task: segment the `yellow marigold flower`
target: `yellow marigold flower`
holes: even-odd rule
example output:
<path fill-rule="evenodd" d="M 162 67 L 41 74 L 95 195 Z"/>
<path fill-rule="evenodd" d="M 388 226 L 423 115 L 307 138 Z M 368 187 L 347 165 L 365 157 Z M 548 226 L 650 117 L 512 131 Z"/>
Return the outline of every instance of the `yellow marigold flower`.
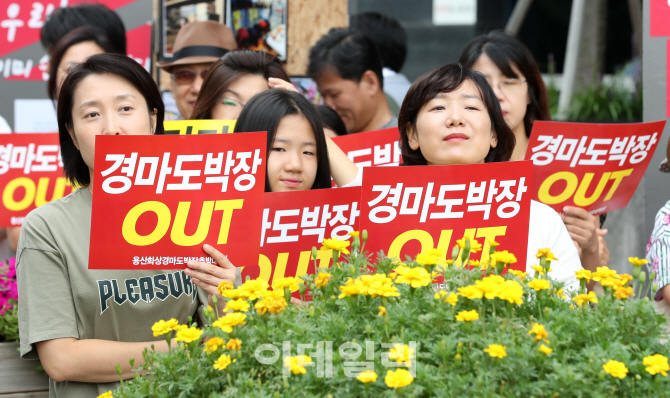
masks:
<path fill-rule="evenodd" d="M 463 287 L 462 287 L 458 289 L 460 294 L 461 295 L 469 299 L 481 299 L 483 296 L 483 292 L 475 285 L 471 285 Z"/>
<path fill-rule="evenodd" d="M 451 259 L 447 259 L 445 263 L 447 266 L 451 266 L 453 264 L 453 260 Z"/>
<path fill-rule="evenodd" d="M 160 320 L 152 326 L 153 336 L 155 337 L 166 334 L 170 332 L 176 328 L 179 324 L 176 319 L 173 318 L 167 321 Z"/>
<path fill-rule="evenodd" d="M 584 270 L 575 271 L 576 279 L 581 280 L 587 281 L 587 282 L 591 280 L 592 275 L 591 271 L 582 269 Z"/>
<path fill-rule="evenodd" d="M 247 281 L 237 290 L 241 290 L 244 294 L 248 295 L 247 299 L 251 300 L 255 300 L 261 297 L 263 293 L 267 291 L 269 287 L 268 283 L 264 279 L 258 278 L 256 279 Z"/>
<path fill-rule="evenodd" d="M 98 396 L 97 398 L 113 398 L 113 396 L 111 390 L 110 390 Z"/>
<path fill-rule="evenodd" d="M 342 293 L 338 296 L 338 300 L 344 297 L 351 297 L 356 296 L 360 294 L 359 292 L 360 292 L 359 286 L 357 286 L 352 283 L 353 284 L 341 286 L 339 288 L 341 292 Z"/>
<path fill-rule="evenodd" d="M 559 290 L 554 290 L 554 294 L 555 293 L 557 297 L 564 299 L 567 299 L 567 297 L 564 293 L 564 289 L 557 289 Z"/>
<path fill-rule="evenodd" d="M 245 325 L 246 315 L 241 313 L 236 312 L 234 313 L 229 313 L 218 319 L 211 325 L 221 329 L 227 333 L 232 333 L 232 327 L 240 325 Z"/>
<path fill-rule="evenodd" d="M 232 363 L 237 361 L 235 360 L 231 360 L 230 356 L 226 354 L 223 354 L 214 362 L 213 367 L 218 370 L 224 370 Z"/>
<path fill-rule="evenodd" d="M 281 290 L 268 290 L 264 292 L 263 293 L 261 297 L 263 299 L 273 299 L 284 298 L 284 292 Z"/>
<path fill-rule="evenodd" d="M 659 354 L 654 354 L 656 355 L 648 356 L 643 358 L 643 365 L 645 366 L 645 370 L 652 375 L 660 373 L 664 376 L 667 376 L 667 373 L 670 369 L 668 358 L 664 356 Z"/>
<path fill-rule="evenodd" d="M 217 337 L 213 337 L 204 343 L 204 348 L 203 348 L 206 353 L 210 353 L 215 351 L 219 349 L 219 347 L 224 347 L 225 345 L 225 340 L 221 338 Z"/>
<path fill-rule="evenodd" d="M 361 371 L 356 379 L 360 381 L 367 384 L 367 383 L 374 382 L 377 380 L 378 376 L 375 371 L 363 371 L 362 373 Z"/>
<path fill-rule="evenodd" d="M 303 366 L 308 363 L 312 363 L 311 357 L 304 355 L 301 355 L 293 357 L 284 357 L 284 366 L 289 368 L 293 374 L 305 374 L 307 369 Z"/>
<path fill-rule="evenodd" d="M 400 293 L 398 292 L 397 287 L 391 284 L 375 284 L 368 288 L 368 294 L 371 298 L 375 298 L 380 296 L 383 297 L 400 297 Z"/>
<path fill-rule="evenodd" d="M 287 303 L 284 297 L 270 298 L 264 297 L 262 300 L 258 301 L 255 305 L 256 310 L 262 315 L 264 315 L 269 312 L 274 315 L 282 311 L 287 307 Z"/>
<path fill-rule="evenodd" d="M 602 286 L 611 288 L 613 289 L 620 286 L 620 282 L 618 278 L 619 277 L 609 277 L 602 279 L 600 282 Z"/>
<path fill-rule="evenodd" d="M 412 359 L 414 356 L 414 349 L 405 344 L 395 344 L 393 348 L 391 348 L 388 358 L 402 364 L 403 366 L 410 367 L 412 363 Z"/>
<path fill-rule="evenodd" d="M 226 345 L 226 348 L 229 350 L 240 350 L 241 348 L 242 341 L 239 339 L 233 338 L 235 339 L 230 339 Z"/>
<path fill-rule="evenodd" d="M 580 306 L 585 303 L 588 302 L 594 303 L 598 303 L 598 300 L 596 294 L 595 296 L 595 292 L 592 291 L 587 294 L 581 294 L 574 297 L 573 300 L 574 301 Z"/>
<path fill-rule="evenodd" d="M 190 343 L 194 341 L 199 339 L 203 332 L 203 331 L 195 327 L 190 327 L 177 331 L 175 341 L 180 342 Z"/>
<path fill-rule="evenodd" d="M 630 283 L 633 279 L 633 278 L 631 275 L 627 274 L 620 274 L 619 277 L 619 285 L 624 287 Z"/>
<path fill-rule="evenodd" d="M 511 303 L 519 305 L 523 304 L 523 287 L 518 282 L 511 280 L 507 280 L 500 289 L 498 294 L 498 298 L 505 300 Z"/>
<path fill-rule="evenodd" d="M 507 252 L 509 251 L 503 250 L 505 251 L 495 252 L 490 256 L 493 265 L 499 262 L 501 263 L 508 264 L 512 264 L 517 262 L 517 260 L 514 254 Z"/>
<path fill-rule="evenodd" d="M 302 282 L 299 278 L 293 277 L 285 277 L 273 282 L 272 286 L 274 290 L 282 290 L 287 287 L 291 292 L 296 292 L 299 288 L 299 284 L 302 284 Z"/>
<path fill-rule="evenodd" d="M 232 290 L 227 290 L 222 292 L 220 291 L 221 296 L 233 300 L 242 299 L 246 299 L 249 297 L 249 293 L 240 289 L 234 289 Z"/>
<path fill-rule="evenodd" d="M 635 266 L 640 266 L 648 263 L 649 262 L 645 259 L 640 259 L 636 257 L 628 257 L 629 262 Z"/>
<path fill-rule="evenodd" d="M 510 272 L 510 273 L 522 280 L 524 280 L 528 275 L 528 273 L 527 272 L 523 272 L 518 270 L 512 270 L 514 269 L 508 271 Z"/>
<path fill-rule="evenodd" d="M 479 267 L 480 265 L 480 261 L 476 260 L 470 260 L 469 265 L 473 267 Z"/>
<path fill-rule="evenodd" d="M 411 375 L 409 371 L 405 369 L 400 368 L 395 371 L 388 370 L 385 379 L 385 384 L 390 388 L 396 389 L 405 387 L 411 384 L 414 379 Z"/>
<path fill-rule="evenodd" d="M 320 250 L 334 250 L 339 251 L 345 254 L 350 254 L 349 250 L 346 248 L 350 246 L 350 242 L 337 238 L 323 240 L 323 245 Z"/>
<path fill-rule="evenodd" d="M 398 283 L 409 284 L 412 288 L 416 288 L 425 286 L 429 285 L 432 281 L 431 277 L 428 273 L 425 268 L 421 267 L 411 268 L 403 267 L 399 267 L 395 269 L 399 275 L 394 282 Z"/>
<path fill-rule="evenodd" d="M 450 304 L 450 305 L 454 306 L 457 304 L 458 298 L 458 294 L 456 293 L 444 291 L 439 291 L 433 296 L 437 299 Z"/>
<path fill-rule="evenodd" d="M 357 237 L 361 234 L 360 233 L 359 231 L 353 231 L 346 234 L 352 237 Z"/>
<path fill-rule="evenodd" d="M 470 253 L 476 253 L 482 250 L 482 246 L 477 240 L 472 238 L 468 235 L 465 235 L 463 239 L 457 240 L 457 246 L 462 249 L 466 248 L 465 247 L 465 241 L 470 240 Z"/>
<path fill-rule="evenodd" d="M 543 275 L 547 272 L 545 270 L 542 266 L 536 265 L 532 265 L 531 268 L 541 275 Z"/>
<path fill-rule="evenodd" d="M 479 319 L 479 315 L 477 311 L 475 310 L 471 310 L 469 311 L 460 311 L 455 317 L 457 321 L 461 321 L 461 322 L 478 320 Z"/>
<path fill-rule="evenodd" d="M 597 267 L 597 272 L 593 273 L 592 272 L 591 279 L 597 282 L 599 282 L 604 279 L 611 278 L 616 278 L 617 274 L 615 270 L 611 270 L 606 266 L 602 266 L 604 267 Z"/>
<path fill-rule="evenodd" d="M 234 289 L 234 285 L 230 281 L 224 280 L 218 285 L 217 289 L 219 293 L 219 294 L 223 296 L 224 293 L 223 292 L 227 291 L 232 290 Z"/>
<path fill-rule="evenodd" d="M 631 287 L 625 287 L 617 286 L 614 291 L 614 295 L 617 299 L 622 300 L 629 298 L 631 295 L 635 295 L 633 293 L 633 288 Z"/>
<path fill-rule="evenodd" d="M 324 286 L 328 283 L 331 278 L 331 274 L 330 273 L 326 273 L 320 272 L 316 278 L 315 279 L 315 285 L 316 285 L 318 289 Z"/>
<path fill-rule="evenodd" d="M 614 377 L 622 379 L 626 377 L 628 370 L 623 362 L 615 361 L 615 360 L 611 360 L 602 366 L 604 371 Z"/>
<path fill-rule="evenodd" d="M 475 282 L 475 286 L 482 292 L 484 297 L 491 300 L 499 296 L 500 290 L 506 279 L 498 275 L 491 275 L 480 280 Z"/>
<path fill-rule="evenodd" d="M 379 317 L 386 315 L 387 311 L 385 307 L 383 306 L 378 306 L 379 311 L 378 316 Z"/>
<path fill-rule="evenodd" d="M 539 291 L 549 289 L 551 286 L 550 282 L 546 280 L 542 279 L 534 279 L 528 283 L 528 286 L 533 289 L 539 292 Z"/>
<path fill-rule="evenodd" d="M 235 300 L 229 300 L 226 304 L 224 311 L 248 312 L 250 305 L 246 300 L 242 299 L 239 299 Z"/>
<path fill-rule="evenodd" d="M 507 356 L 506 351 L 506 347 L 502 345 L 494 344 L 490 344 L 487 349 L 483 350 L 488 353 L 491 357 L 499 358 L 503 358 Z"/>
<path fill-rule="evenodd" d="M 545 257 L 546 262 L 547 261 L 558 261 L 558 260 L 554 255 L 554 254 L 550 252 L 551 248 L 545 248 L 543 249 L 539 249 L 538 253 L 536 255 L 537 258 Z"/>
<path fill-rule="evenodd" d="M 528 332 L 528 336 L 529 335 L 535 334 L 534 339 L 535 341 L 539 341 L 544 339 L 546 340 L 549 336 L 547 331 L 545 330 L 544 326 L 538 323 L 534 323 L 532 329 Z"/>
<path fill-rule="evenodd" d="M 552 353 L 553 351 L 554 350 L 548 347 L 543 344 L 539 347 L 538 346 L 538 350 L 546 355 L 548 355 Z"/>
<path fill-rule="evenodd" d="M 495 241 L 496 240 L 492 240 L 489 239 L 485 241 L 490 245 L 488 246 L 495 247 L 496 247 L 500 245 L 501 244 Z"/>

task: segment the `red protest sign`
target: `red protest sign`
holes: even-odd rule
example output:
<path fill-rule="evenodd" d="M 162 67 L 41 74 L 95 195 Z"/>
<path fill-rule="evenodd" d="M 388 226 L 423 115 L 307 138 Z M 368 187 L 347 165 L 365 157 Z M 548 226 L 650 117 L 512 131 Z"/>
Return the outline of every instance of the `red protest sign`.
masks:
<path fill-rule="evenodd" d="M 670 36 L 670 3 L 666 0 L 651 0 L 650 5 L 650 36 L 654 37 L 659 36 Z"/>
<path fill-rule="evenodd" d="M 58 199 L 72 192 L 72 188 L 63 176 L 63 167 L 60 154 L 59 138 L 58 134 L 47 133 L 43 134 L 0 134 L 0 186 L 4 187 L 2 193 L 2 211 L 0 215 L 0 227 L 20 226 L 25 216 L 33 209 L 51 201 Z"/>
<path fill-rule="evenodd" d="M 245 266 L 242 275 L 244 280 L 248 276 L 253 279 L 260 277 L 271 283 L 284 277 L 294 277 L 315 273 L 315 267 L 311 252 L 312 247 L 320 249 L 324 238 L 334 238 L 349 239 L 348 233 L 359 229 L 361 187 L 327 189 L 303 191 L 267 193 L 265 195 L 258 266 Z M 329 267 L 332 256 L 331 250 L 319 250 L 317 256 L 318 267 L 324 268 Z"/>
<path fill-rule="evenodd" d="M 266 133 L 247 133 L 241 134 L 182 136 L 96 136 L 95 170 L 89 269 L 183 269 L 190 258 L 208 262 L 214 261 L 203 253 L 202 244 L 209 244 L 228 256 L 233 264 L 240 265 L 257 263 L 259 251 L 258 242 L 261 230 L 264 183 L 265 179 Z"/>
<path fill-rule="evenodd" d="M 516 256 L 518 262 L 512 267 L 525 271 L 530 210 L 530 194 L 526 193 L 531 185 L 532 171 L 531 161 L 449 166 L 377 167 L 366 168 L 363 177 L 361 204 L 361 229 L 367 229 L 369 235 L 365 249 L 373 254 L 382 250 L 390 258 L 405 259 L 407 255 L 413 258 L 422 251 L 437 248 L 445 252 L 446 259 L 450 259 L 452 250 L 457 241 L 467 235 L 478 240 L 483 246 L 483 251 L 471 255 L 471 260 L 488 261 L 489 246 L 487 240 L 494 240 L 500 244 L 500 250 L 507 250 Z"/>
<path fill-rule="evenodd" d="M 346 153 L 350 160 L 360 167 L 372 166 L 397 165 L 401 162 L 401 154 L 399 146 L 399 131 L 397 127 L 335 137 L 333 141 Z"/>
<path fill-rule="evenodd" d="M 534 186 L 532 198 L 550 206 L 560 214 L 565 206 L 574 206 L 583 208 L 595 215 L 626 207 L 645 172 L 656 148 L 666 121 L 629 124 L 596 124 L 535 121 L 525 158 L 534 161 L 533 174 Z"/>

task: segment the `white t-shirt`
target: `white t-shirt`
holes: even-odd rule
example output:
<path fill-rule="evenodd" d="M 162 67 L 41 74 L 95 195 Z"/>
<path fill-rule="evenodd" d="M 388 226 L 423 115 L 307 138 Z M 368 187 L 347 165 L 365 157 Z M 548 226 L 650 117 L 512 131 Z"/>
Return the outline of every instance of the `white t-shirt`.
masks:
<path fill-rule="evenodd" d="M 551 263 L 552 271 L 548 274 L 551 278 L 559 282 L 565 282 L 565 290 L 575 290 L 579 288 L 579 283 L 575 276 L 575 272 L 582 269 L 581 261 L 577 250 L 560 216 L 551 207 L 531 199 L 530 219 L 526 271 L 532 276 L 535 272 L 531 266 L 540 264 L 535 255 L 540 248 L 549 248 L 558 260 Z"/>

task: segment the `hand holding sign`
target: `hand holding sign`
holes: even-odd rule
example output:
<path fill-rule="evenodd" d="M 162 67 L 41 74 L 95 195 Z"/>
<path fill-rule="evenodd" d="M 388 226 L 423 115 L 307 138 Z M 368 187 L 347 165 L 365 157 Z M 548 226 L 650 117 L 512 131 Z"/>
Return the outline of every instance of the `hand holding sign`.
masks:
<path fill-rule="evenodd" d="M 206 244 L 202 248 L 207 254 L 213 258 L 216 264 L 212 264 L 198 261 L 188 261 L 187 266 L 185 270 L 185 274 L 192 277 L 192 281 L 198 286 L 205 290 L 210 295 L 218 295 L 218 287 L 221 282 L 226 281 L 234 283 L 236 279 L 237 269 L 228 259 L 229 258 L 210 245 Z"/>

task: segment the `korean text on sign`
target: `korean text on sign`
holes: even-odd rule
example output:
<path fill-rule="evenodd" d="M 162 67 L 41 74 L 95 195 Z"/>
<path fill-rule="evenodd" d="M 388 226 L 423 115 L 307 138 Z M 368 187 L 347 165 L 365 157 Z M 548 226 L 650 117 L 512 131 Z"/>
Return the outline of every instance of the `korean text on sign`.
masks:
<path fill-rule="evenodd" d="M 546 204 L 561 212 L 564 206 L 576 206 L 584 208 L 594 214 L 599 214 L 625 207 L 633 194 L 647 168 L 659 141 L 665 122 L 626 124 L 597 124 L 546 122 L 541 121 L 534 124 L 526 158 L 532 160 L 534 165 L 534 179 L 536 188 L 533 192 L 533 198 Z"/>
<path fill-rule="evenodd" d="M 398 165 L 401 160 L 401 155 L 399 145 L 399 132 L 397 127 L 336 137 L 332 140 L 346 153 L 350 160 L 360 167 L 392 165 Z"/>
<path fill-rule="evenodd" d="M 61 158 L 58 134 L 5 134 L 0 136 L 0 186 L 2 186 L 2 212 L 0 218 L 0 227 L 21 226 L 24 217 L 33 209 L 51 201 L 63 197 L 71 192 L 71 187 L 63 176 L 63 166 Z"/>
<path fill-rule="evenodd" d="M 361 187 L 330 189 L 290 192 L 265 193 L 265 207 L 263 211 L 262 229 L 260 243 L 261 249 L 257 267 L 245 267 L 243 276 L 248 275 L 253 278 L 262 277 L 270 282 L 285 277 L 295 277 L 314 273 L 315 269 L 311 251 L 312 247 L 321 248 L 324 238 L 338 238 L 346 240 L 351 238 L 348 233 L 359 229 Z M 317 258 L 318 266 L 324 268 L 328 267 L 333 254 L 329 251 L 318 251 Z"/>
<path fill-rule="evenodd" d="M 422 251 L 434 248 L 441 249 L 450 259 L 451 251 L 457 240 L 467 235 L 478 240 L 484 246 L 480 261 L 488 261 L 488 240 L 496 240 L 503 249 L 515 253 L 518 263 L 514 266 L 525 267 L 525 262 L 529 222 L 532 163 L 526 161 L 489 164 L 449 166 L 422 166 L 391 168 L 365 168 L 362 191 L 361 228 L 369 231 L 369 237 L 366 249 L 373 253 L 382 250 L 391 258 L 405 259 L 407 255 L 413 257 Z"/>
<path fill-rule="evenodd" d="M 208 243 L 229 257 L 232 263 L 238 265 L 253 264 L 257 262 L 265 177 L 266 133 L 247 133 L 236 135 L 166 136 L 96 136 L 96 150 L 90 259 L 89 268 L 106 269 L 160 269 L 183 268 L 187 258 L 201 258 L 204 254 L 201 245 Z M 212 262 L 212 258 L 204 257 L 204 262 Z"/>
<path fill-rule="evenodd" d="M 164 124 L 165 135 L 187 135 L 210 134 L 222 134 L 233 133 L 236 122 L 236 120 L 179 120 L 175 121 L 165 121 Z"/>

